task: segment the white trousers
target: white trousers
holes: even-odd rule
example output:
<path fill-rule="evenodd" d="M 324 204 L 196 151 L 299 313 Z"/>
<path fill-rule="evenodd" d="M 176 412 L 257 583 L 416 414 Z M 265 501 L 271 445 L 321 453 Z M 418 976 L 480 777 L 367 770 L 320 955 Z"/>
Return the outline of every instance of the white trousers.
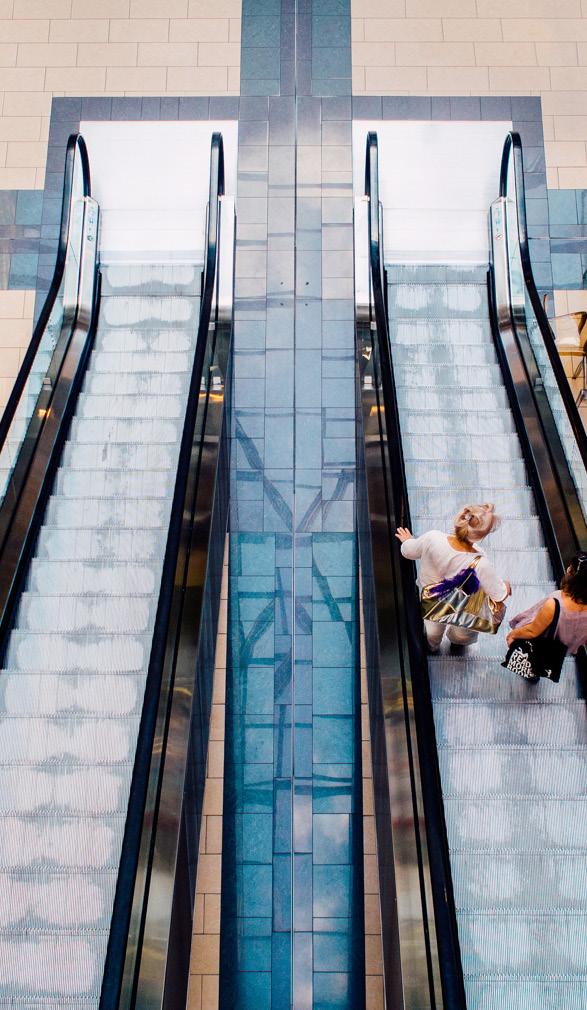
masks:
<path fill-rule="evenodd" d="M 454 644 L 463 646 L 473 644 L 478 639 L 478 632 L 469 630 L 455 625 L 446 625 L 426 620 L 424 621 L 426 634 L 429 647 L 433 650 L 437 650 L 440 646 L 445 631 L 449 641 Z"/>

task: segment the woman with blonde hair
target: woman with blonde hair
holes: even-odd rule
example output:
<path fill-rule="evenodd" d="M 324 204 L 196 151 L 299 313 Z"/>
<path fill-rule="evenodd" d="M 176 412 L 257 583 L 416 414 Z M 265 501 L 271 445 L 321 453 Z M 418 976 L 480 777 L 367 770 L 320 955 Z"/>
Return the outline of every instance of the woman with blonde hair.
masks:
<path fill-rule="evenodd" d="M 466 505 L 455 518 L 453 535 L 437 530 L 431 530 L 419 537 L 414 537 L 408 529 L 399 527 L 395 535 L 401 544 L 401 553 L 406 558 L 419 561 L 418 582 L 420 587 L 455 578 L 475 557 L 479 559 L 475 569 L 480 586 L 489 597 L 496 602 L 503 602 L 511 593 L 510 583 L 500 578 L 487 558 L 479 543 L 500 524 L 492 503 L 477 505 Z M 475 642 L 479 633 L 454 625 L 445 625 L 425 620 L 425 629 L 430 653 L 438 653 L 445 630 L 453 652 L 460 652 L 462 648 Z M 466 559 L 463 555 L 472 556 Z"/>

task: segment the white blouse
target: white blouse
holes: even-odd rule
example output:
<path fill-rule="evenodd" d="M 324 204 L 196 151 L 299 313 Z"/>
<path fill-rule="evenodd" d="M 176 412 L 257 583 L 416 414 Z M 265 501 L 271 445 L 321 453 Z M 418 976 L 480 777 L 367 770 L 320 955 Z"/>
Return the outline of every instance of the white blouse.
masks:
<path fill-rule="evenodd" d="M 448 535 L 438 530 L 431 530 L 419 537 L 414 537 L 401 543 L 401 554 L 411 560 L 419 560 L 418 583 L 420 587 L 436 583 L 446 578 L 453 578 L 464 568 L 472 563 L 474 557 L 472 553 L 455 550 L 448 541 Z M 475 554 L 481 558 L 476 567 L 476 571 L 482 590 L 496 602 L 503 601 L 507 595 L 507 586 L 498 576 L 479 545 L 474 544 Z"/>

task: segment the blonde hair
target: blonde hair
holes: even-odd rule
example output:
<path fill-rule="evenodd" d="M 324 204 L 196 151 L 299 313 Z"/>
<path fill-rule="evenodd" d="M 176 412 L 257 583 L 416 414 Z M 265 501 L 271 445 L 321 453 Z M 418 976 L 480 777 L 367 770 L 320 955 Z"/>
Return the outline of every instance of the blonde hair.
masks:
<path fill-rule="evenodd" d="M 484 538 L 499 525 L 499 517 L 494 513 L 492 504 L 483 504 L 481 505 L 467 505 L 459 512 L 454 521 L 454 531 L 456 538 L 462 542 L 472 544 Z"/>

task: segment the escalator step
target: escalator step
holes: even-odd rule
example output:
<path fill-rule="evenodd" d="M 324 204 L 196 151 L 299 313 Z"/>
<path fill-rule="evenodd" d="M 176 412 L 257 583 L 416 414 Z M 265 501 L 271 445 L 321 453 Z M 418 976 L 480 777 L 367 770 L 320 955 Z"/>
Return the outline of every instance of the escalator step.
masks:
<path fill-rule="evenodd" d="M 439 506 L 451 520 L 464 504 L 473 503 L 463 499 L 463 493 L 460 488 L 444 487 L 440 495 L 438 488 L 431 488 L 426 481 L 410 490 L 410 504 L 413 515 L 429 515 L 438 514 Z M 517 519 L 522 519 L 535 513 L 535 504 L 532 491 L 529 486 L 504 487 L 499 485 L 496 480 L 493 487 L 493 494 L 489 500 L 495 502 L 497 512 L 504 520 Z"/>
<path fill-rule="evenodd" d="M 173 468 L 176 450 L 174 445 L 166 444 L 139 444 L 118 442 L 114 444 L 105 444 L 101 441 L 93 442 L 72 442 L 71 440 L 66 443 L 62 458 L 62 465 L 71 471 L 117 471 L 123 469 L 130 471 L 166 471 Z"/>
<path fill-rule="evenodd" d="M 400 363 L 402 354 L 409 348 L 415 348 L 437 353 L 437 348 L 446 355 L 446 361 L 459 357 L 466 360 L 469 354 L 487 348 L 494 348 L 489 321 L 485 318 L 464 320 L 443 318 L 434 320 L 418 319 L 402 319 L 394 315 L 390 320 L 389 331 L 394 363 Z"/>
<path fill-rule="evenodd" d="M 84 381 L 83 392 L 87 394 L 118 397 L 125 396 L 133 397 L 138 396 L 168 396 L 185 395 L 189 386 L 190 377 L 188 373 L 182 374 L 181 372 L 159 373 L 138 370 L 134 372 L 109 372 L 105 371 L 98 373 L 91 371 L 87 373 Z"/>
<path fill-rule="evenodd" d="M 89 595 L 79 598 L 71 594 L 46 596 L 24 591 L 21 597 L 17 614 L 18 627 L 23 631 L 31 631 L 37 633 L 61 633 L 68 635 L 119 633 L 144 634 L 152 631 L 158 599 L 141 595 L 134 597 Z"/>
<path fill-rule="evenodd" d="M 76 550 L 75 560 L 42 560 L 42 555 L 38 554 L 31 564 L 27 585 L 29 592 L 43 593 L 48 600 L 55 596 L 69 594 L 83 598 L 87 595 L 97 594 L 113 597 L 128 595 L 134 597 L 153 594 L 157 579 L 156 568 L 160 567 L 161 555 L 153 550 L 156 565 L 137 564 L 134 555 L 128 558 L 109 557 L 108 544 L 101 544 L 102 550 L 96 549 L 94 561 L 81 560 L 80 553 Z M 116 548 L 118 538 L 112 538 Z M 134 530 L 131 536 L 136 539 Z M 125 552 L 120 549 L 120 556 Z M 132 559 L 135 563 L 129 564 Z"/>
<path fill-rule="evenodd" d="M 437 435 L 443 433 L 462 436 L 467 435 L 477 436 L 484 439 L 488 433 L 487 418 L 481 413 L 468 414 L 457 409 L 451 411 L 406 409 L 402 412 L 401 423 L 402 436 L 408 434 Z M 491 422 L 491 435 L 515 432 L 515 427 L 510 413 L 498 413 Z"/>
<path fill-rule="evenodd" d="M 526 485 L 526 473 L 524 461 L 521 457 L 507 461 L 478 461 L 450 463 L 433 460 L 405 459 L 408 482 L 409 486 L 417 486 L 421 483 L 427 484 L 436 483 L 440 489 L 447 485 L 463 489 L 465 500 L 470 500 L 472 491 L 476 491 L 474 498 L 488 501 L 493 500 L 492 489 L 496 486 L 513 488 L 519 485 Z"/>
<path fill-rule="evenodd" d="M 587 780 L 581 747 L 571 747 L 542 749 L 539 761 L 526 747 L 503 744 L 494 749 L 489 760 L 486 752 L 478 750 L 475 745 L 458 747 L 443 747 L 439 749 L 439 758 L 444 785 L 444 795 L 447 800 L 475 799 L 479 801 L 497 796 L 515 799 L 519 797 L 533 797 L 536 803 L 544 796 L 574 799 L 578 797 L 587 797 Z M 542 703 L 545 696 L 543 691 L 537 703 Z"/>
<path fill-rule="evenodd" d="M 498 653 L 501 649 L 501 656 L 498 661 L 488 657 L 452 656 L 431 657 L 429 662 L 431 689 L 434 701 L 484 700 L 488 703 L 504 702 L 546 705 L 554 705 L 577 700 L 582 697 L 575 661 L 570 657 L 565 660 L 559 684 L 554 684 L 542 679 L 538 684 L 530 685 L 522 679 L 501 667 L 500 662 L 508 648 L 500 635 L 496 640 Z M 508 613 L 515 613 L 515 608 L 508 602 Z"/>
<path fill-rule="evenodd" d="M 88 562 L 93 570 L 96 562 L 109 561 L 112 570 L 116 572 L 118 564 L 137 563 L 154 560 L 159 561 L 163 556 L 167 533 L 164 529 L 145 529 L 138 525 L 131 529 L 124 529 L 108 527 L 104 529 L 93 529 L 58 527 L 45 523 L 41 531 L 37 542 L 36 555 L 32 562 L 33 568 L 37 562 L 56 562 L 66 567 L 70 562 L 84 564 Z M 141 585 L 148 585 L 145 575 L 141 575 Z"/>
<path fill-rule="evenodd" d="M 568 700 L 552 706 L 544 706 L 531 702 L 502 701 L 496 698 L 489 702 L 476 699 L 437 699 L 434 706 L 437 739 L 439 746 L 449 745 L 454 746 L 475 744 L 481 749 L 503 744 L 526 744 L 536 749 L 583 744 L 587 728 L 587 710 L 582 700 Z"/>
<path fill-rule="evenodd" d="M 169 503 L 165 500 L 152 499 L 145 501 L 138 499 L 127 500 L 114 498 L 108 499 L 101 498 L 91 499 L 67 499 L 54 494 L 49 502 L 46 515 L 47 523 L 51 526 L 70 529 L 80 528 L 93 529 L 127 528 L 132 530 L 137 527 L 164 531 L 167 527 L 169 512 Z"/>
<path fill-rule="evenodd" d="M 33 671 L 43 669 L 54 672 L 67 671 L 75 672 L 124 673 L 145 671 L 148 665 L 151 643 L 150 637 L 134 634 L 118 635 L 91 633 L 65 636 L 60 634 L 38 633 L 16 629 L 12 633 L 7 650 L 5 667 Z"/>
<path fill-rule="evenodd" d="M 113 498 L 118 497 L 147 499 L 151 498 L 168 499 L 172 496 L 175 481 L 173 473 L 168 470 L 151 470 L 145 471 L 120 469 L 82 470 L 71 470 L 67 468 L 59 468 L 53 491 L 59 497 L 72 499 L 83 498 Z"/>
<path fill-rule="evenodd" d="M 112 676 L 92 674 L 27 672 L 17 671 L 4 671 L 2 689 L 7 716 L 21 718 L 25 716 L 44 717 L 75 715 L 76 711 L 93 716 L 113 717 L 140 716 L 143 694 L 143 674 L 117 674 L 115 691 Z M 0 766 L 0 809 L 11 809 L 2 805 L 15 800 L 9 800 L 12 790 L 2 789 L 2 782 L 8 783 L 11 777 L 16 778 L 16 770 Z M 92 800 L 91 794 L 86 802 L 91 808 Z M 29 799 L 29 804 L 35 802 L 34 796 Z M 43 774 L 43 769 L 39 767 L 39 774 Z"/>
<path fill-rule="evenodd" d="M 180 420 L 156 419 L 149 418 L 136 420 L 111 418 L 89 419 L 76 417 L 72 422 L 69 439 L 69 443 L 94 443 L 98 442 L 107 443 L 168 444 L 177 444 L 181 436 L 183 426 Z"/>

